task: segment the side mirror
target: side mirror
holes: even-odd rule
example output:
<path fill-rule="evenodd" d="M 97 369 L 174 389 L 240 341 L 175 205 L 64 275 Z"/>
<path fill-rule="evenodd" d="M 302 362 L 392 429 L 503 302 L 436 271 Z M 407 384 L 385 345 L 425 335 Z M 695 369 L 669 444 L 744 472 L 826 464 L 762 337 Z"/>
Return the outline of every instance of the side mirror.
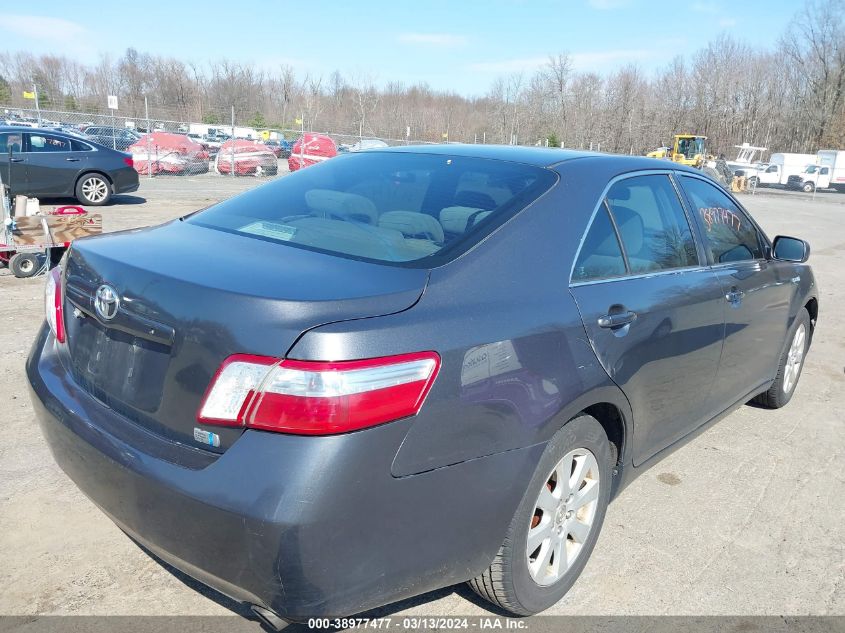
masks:
<path fill-rule="evenodd" d="M 785 236 L 778 236 L 774 239 L 773 246 L 773 255 L 775 259 L 785 261 L 803 263 L 808 260 L 810 253 L 810 245 L 805 241 L 797 238 Z"/>

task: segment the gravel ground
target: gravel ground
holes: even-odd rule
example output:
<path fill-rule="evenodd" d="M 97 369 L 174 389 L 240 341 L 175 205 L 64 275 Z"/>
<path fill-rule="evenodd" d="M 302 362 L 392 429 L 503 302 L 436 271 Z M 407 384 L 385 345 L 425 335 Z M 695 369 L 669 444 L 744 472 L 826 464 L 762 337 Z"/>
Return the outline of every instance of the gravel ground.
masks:
<path fill-rule="evenodd" d="M 742 199 L 771 236 L 781 233 L 807 238 L 813 246 L 812 261 L 821 290 L 819 327 L 797 391 L 790 405 L 778 411 L 743 407 L 639 478 L 610 507 L 600 540 L 581 579 L 551 613 L 576 615 L 845 615 L 845 391 L 843 382 L 845 310 L 845 195 L 821 193 L 815 196 L 767 190 Z M 90 503 L 55 465 L 36 425 L 25 386 L 24 361 L 43 315 L 43 278 L 20 280 L 0 269 L 0 390 L 6 438 L 0 448 L 0 614 L 147 615 L 207 615 L 244 613 L 244 609 L 147 556 Z M 261 183 L 253 177 L 227 178 L 211 174 L 196 177 L 143 179 L 139 191 L 102 210 L 105 231 L 154 224 L 202 207 Z M 385 613 L 428 615 L 486 615 L 490 612 L 467 588 L 459 585 L 387 607 Z"/>

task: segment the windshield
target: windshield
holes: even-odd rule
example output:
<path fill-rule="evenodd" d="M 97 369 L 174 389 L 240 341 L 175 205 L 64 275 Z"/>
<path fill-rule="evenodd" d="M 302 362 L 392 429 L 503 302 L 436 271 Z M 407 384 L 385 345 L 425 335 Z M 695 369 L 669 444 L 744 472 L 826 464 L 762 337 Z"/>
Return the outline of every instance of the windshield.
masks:
<path fill-rule="evenodd" d="M 689 159 L 695 158 L 696 155 L 703 154 L 704 139 L 700 137 L 696 138 L 678 138 L 678 152 Z"/>
<path fill-rule="evenodd" d="M 532 202 L 554 183 L 556 176 L 549 170 L 510 162 L 453 156 L 384 152 L 363 152 L 359 154 L 341 156 L 300 171 L 221 203 L 191 217 L 187 222 L 298 247 L 381 262 L 400 263 L 416 262 L 417 266 L 436 265 L 465 251 L 518 211 Z"/>

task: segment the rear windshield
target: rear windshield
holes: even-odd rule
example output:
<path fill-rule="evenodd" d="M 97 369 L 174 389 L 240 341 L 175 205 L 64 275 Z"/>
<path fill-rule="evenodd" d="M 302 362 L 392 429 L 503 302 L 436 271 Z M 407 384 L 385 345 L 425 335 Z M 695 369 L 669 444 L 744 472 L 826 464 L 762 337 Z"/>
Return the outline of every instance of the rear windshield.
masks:
<path fill-rule="evenodd" d="M 452 156 L 385 152 L 364 152 L 333 158 L 247 192 L 190 217 L 187 221 L 203 226 L 285 244 L 359 259 L 413 266 L 435 266 L 461 254 L 547 190 L 557 179 L 552 171 L 527 165 L 502 161 Z"/>

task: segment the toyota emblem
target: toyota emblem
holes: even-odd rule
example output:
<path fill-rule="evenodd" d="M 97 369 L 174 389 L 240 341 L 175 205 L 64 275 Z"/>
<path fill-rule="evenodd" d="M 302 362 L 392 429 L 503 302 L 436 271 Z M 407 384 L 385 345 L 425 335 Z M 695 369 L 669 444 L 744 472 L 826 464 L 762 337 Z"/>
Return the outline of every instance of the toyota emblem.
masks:
<path fill-rule="evenodd" d="M 94 307 L 97 314 L 102 319 L 107 321 L 111 320 L 116 316 L 119 309 L 120 299 L 115 289 L 107 284 L 103 284 L 97 289 L 94 300 Z"/>

